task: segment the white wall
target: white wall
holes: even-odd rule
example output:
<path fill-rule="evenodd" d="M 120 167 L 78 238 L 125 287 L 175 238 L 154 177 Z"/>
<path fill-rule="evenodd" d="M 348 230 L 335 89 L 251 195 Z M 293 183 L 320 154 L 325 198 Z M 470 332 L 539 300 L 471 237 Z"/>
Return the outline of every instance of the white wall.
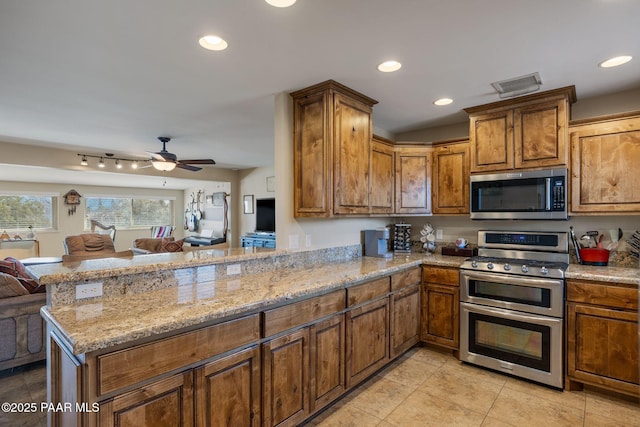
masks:
<path fill-rule="evenodd" d="M 175 199 L 174 206 L 175 219 L 179 221 L 183 214 L 183 192 L 178 190 L 149 189 L 116 187 L 37 183 L 11 182 L 2 181 L 0 185 L 0 191 L 18 191 L 59 193 L 60 197 L 73 188 L 83 196 L 89 195 L 128 196 L 161 196 Z M 61 256 L 64 252 L 63 241 L 66 236 L 81 234 L 88 231 L 84 229 L 85 208 L 83 202 L 85 198 L 81 198 L 81 204 L 76 207 L 76 214 L 68 215 L 68 206 L 64 204 L 64 199 L 59 197 L 57 207 L 57 229 L 49 232 L 37 231 L 37 237 L 40 242 L 40 256 Z M 146 228 L 138 230 L 117 230 L 115 242 L 116 250 L 120 251 L 130 249 L 134 239 L 142 237 L 150 237 L 150 229 Z M 182 227 L 177 227 L 174 235 L 180 239 L 184 233 Z M 20 233 L 26 235 L 27 229 Z"/>
<path fill-rule="evenodd" d="M 267 186 L 266 182 L 268 177 L 275 177 L 274 167 L 263 167 L 243 170 L 240 171 L 240 196 L 236 208 L 238 209 L 240 221 L 240 235 L 244 235 L 255 231 L 256 222 L 255 207 L 255 200 L 265 198 L 273 198 L 277 196 L 275 191 L 267 191 Z M 253 195 L 253 214 L 245 214 L 244 211 L 243 199 L 245 195 Z M 276 215 L 280 214 L 277 209 Z M 276 197 L 276 203 L 278 202 Z"/>

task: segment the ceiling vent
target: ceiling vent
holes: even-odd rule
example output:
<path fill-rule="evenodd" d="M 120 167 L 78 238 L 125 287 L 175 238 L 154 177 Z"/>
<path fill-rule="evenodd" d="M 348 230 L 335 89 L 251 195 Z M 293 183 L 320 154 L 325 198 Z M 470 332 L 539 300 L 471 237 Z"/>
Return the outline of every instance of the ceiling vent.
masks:
<path fill-rule="evenodd" d="M 500 98 L 507 98 L 525 94 L 539 90 L 542 83 L 539 74 L 536 72 L 531 74 L 514 78 L 492 83 L 492 85 L 499 94 Z"/>

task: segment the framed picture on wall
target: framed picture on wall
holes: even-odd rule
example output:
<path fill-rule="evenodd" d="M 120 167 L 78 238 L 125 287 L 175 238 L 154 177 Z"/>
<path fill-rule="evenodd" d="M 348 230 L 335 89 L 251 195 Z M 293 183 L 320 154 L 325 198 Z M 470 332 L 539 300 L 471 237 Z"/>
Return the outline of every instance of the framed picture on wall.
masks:
<path fill-rule="evenodd" d="M 254 196 L 252 195 L 245 195 L 243 196 L 244 214 L 253 214 L 254 212 L 254 202 L 253 204 Z"/>

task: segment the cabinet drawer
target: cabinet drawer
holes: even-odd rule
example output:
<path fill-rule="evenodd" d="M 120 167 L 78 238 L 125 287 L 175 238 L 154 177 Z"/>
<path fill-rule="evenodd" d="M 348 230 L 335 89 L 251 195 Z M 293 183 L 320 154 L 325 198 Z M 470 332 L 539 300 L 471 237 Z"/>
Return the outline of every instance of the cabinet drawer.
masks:
<path fill-rule="evenodd" d="M 151 378 L 158 375 L 198 362 L 260 339 L 259 314 L 249 316 L 215 325 L 198 330 L 181 334 L 145 344 L 103 355 L 97 357 L 98 395 L 102 395 Z"/>
<path fill-rule="evenodd" d="M 344 290 L 340 290 L 328 294 L 308 299 L 282 307 L 270 310 L 264 312 L 264 336 L 267 337 L 278 333 L 313 321 L 330 315 L 345 309 L 345 301 Z"/>
<path fill-rule="evenodd" d="M 617 286 L 600 282 L 581 281 L 567 280 L 567 288 L 566 293 L 568 301 L 580 302 L 618 308 L 636 310 L 638 309 L 638 289 L 636 288 Z"/>
<path fill-rule="evenodd" d="M 421 271 L 420 267 L 416 267 L 405 271 L 400 273 L 397 273 L 391 276 L 391 290 L 395 291 L 402 288 L 419 283 L 421 279 Z"/>
<path fill-rule="evenodd" d="M 446 285 L 459 286 L 459 269 L 455 268 L 423 267 L 422 274 L 423 282 L 442 284 Z"/>
<path fill-rule="evenodd" d="M 390 277 L 385 277 L 380 279 L 379 279 L 349 288 L 347 290 L 348 306 L 350 307 L 386 295 L 390 290 Z"/>

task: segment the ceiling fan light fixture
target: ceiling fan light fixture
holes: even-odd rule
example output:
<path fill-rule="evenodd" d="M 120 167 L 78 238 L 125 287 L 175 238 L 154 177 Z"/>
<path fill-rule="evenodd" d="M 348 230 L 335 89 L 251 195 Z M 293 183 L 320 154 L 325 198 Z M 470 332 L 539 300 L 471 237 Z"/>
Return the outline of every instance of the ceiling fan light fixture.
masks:
<path fill-rule="evenodd" d="M 151 160 L 151 162 L 154 168 L 161 171 L 171 171 L 176 168 L 176 163 L 164 161 L 155 160 Z"/>
<path fill-rule="evenodd" d="M 296 3 L 296 0 L 265 0 L 266 2 L 272 6 L 276 7 L 283 8 L 291 6 L 295 3 Z"/>
<path fill-rule="evenodd" d="M 207 35 L 200 38 L 199 41 L 200 46 L 208 50 L 219 51 L 224 50 L 228 47 L 228 43 L 220 37 L 215 35 Z"/>

